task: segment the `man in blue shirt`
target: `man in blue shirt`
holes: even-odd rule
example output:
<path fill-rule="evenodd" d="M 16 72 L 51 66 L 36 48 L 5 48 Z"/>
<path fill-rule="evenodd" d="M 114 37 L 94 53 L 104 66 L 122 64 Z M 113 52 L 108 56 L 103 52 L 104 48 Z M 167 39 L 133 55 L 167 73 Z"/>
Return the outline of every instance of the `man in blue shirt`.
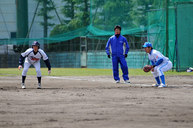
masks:
<path fill-rule="evenodd" d="M 110 54 L 112 55 L 113 72 L 114 79 L 116 83 L 120 83 L 119 72 L 119 63 L 120 63 L 123 74 L 123 78 L 125 83 L 130 83 L 129 80 L 128 72 L 128 68 L 127 63 L 125 59 L 127 56 L 129 49 L 129 45 L 126 38 L 120 34 L 121 32 L 121 26 L 118 25 L 114 27 L 114 29 L 115 35 L 111 36 L 108 41 L 105 49 L 108 57 L 109 58 L 111 57 Z"/>

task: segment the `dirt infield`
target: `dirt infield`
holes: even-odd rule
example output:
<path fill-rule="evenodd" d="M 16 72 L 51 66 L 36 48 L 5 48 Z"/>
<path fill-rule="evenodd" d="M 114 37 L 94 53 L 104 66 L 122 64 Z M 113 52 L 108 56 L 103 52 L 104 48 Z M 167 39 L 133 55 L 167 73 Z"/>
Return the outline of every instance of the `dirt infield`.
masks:
<path fill-rule="evenodd" d="M 193 128 L 193 76 L 167 76 L 166 80 L 169 88 L 162 88 L 160 89 L 150 86 L 154 80 L 151 76 L 139 76 L 131 77 L 131 85 L 121 83 L 117 84 L 113 83 L 112 76 L 80 77 L 58 77 L 44 76 L 42 79 L 42 83 L 43 89 L 40 90 L 36 89 L 37 81 L 35 76 L 28 76 L 26 80 L 26 89 L 24 90 L 20 89 L 20 77 L 0 77 L 0 128 L 80 128 L 164 128 Z"/>

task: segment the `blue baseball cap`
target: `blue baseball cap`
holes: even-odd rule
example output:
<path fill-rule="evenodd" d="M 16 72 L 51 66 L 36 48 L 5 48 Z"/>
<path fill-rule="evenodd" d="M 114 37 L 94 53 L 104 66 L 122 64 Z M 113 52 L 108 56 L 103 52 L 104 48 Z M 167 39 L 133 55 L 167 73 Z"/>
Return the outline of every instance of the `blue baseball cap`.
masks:
<path fill-rule="evenodd" d="M 150 47 L 152 47 L 152 44 L 149 42 L 145 42 L 143 46 L 143 48 Z"/>

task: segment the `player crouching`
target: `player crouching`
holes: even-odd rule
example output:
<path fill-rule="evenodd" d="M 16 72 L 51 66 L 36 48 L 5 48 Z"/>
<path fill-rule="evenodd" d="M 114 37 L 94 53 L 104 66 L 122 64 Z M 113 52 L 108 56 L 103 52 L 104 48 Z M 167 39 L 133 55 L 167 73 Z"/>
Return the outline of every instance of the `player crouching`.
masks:
<path fill-rule="evenodd" d="M 40 48 L 40 44 L 36 41 L 34 41 L 32 45 L 32 48 L 27 49 L 25 52 L 21 53 L 21 55 L 19 59 L 19 65 L 18 69 L 20 70 L 22 67 L 24 61 L 24 67 L 22 74 L 22 85 L 21 83 L 22 89 L 23 89 L 27 88 L 25 86 L 25 81 L 28 70 L 31 65 L 33 65 L 35 68 L 37 73 L 38 85 L 37 89 L 41 89 L 41 77 L 40 64 L 40 60 L 42 57 L 45 63 L 48 68 L 48 74 L 52 73 L 51 72 L 51 66 L 48 58 L 44 51 L 41 49 Z M 24 58 L 25 59 L 25 63 L 24 60 Z"/>
<path fill-rule="evenodd" d="M 158 83 L 153 86 L 157 87 L 166 87 L 165 81 L 165 77 L 163 72 L 165 72 L 171 69 L 172 67 L 172 62 L 166 57 L 158 51 L 153 49 L 152 46 L 153 45 L 149 42 L 145 42 L 145 45 L 144 43 L 143 48 L 145 48 L 145 52 L 148 53 L 148 57 L 152 65 L 151 64 L 151 69 L 152 73 L 155 78 L 155 79 L 157 82 Z M 160 79 L 161 77 L 161 81 L 160 83 Z"/>

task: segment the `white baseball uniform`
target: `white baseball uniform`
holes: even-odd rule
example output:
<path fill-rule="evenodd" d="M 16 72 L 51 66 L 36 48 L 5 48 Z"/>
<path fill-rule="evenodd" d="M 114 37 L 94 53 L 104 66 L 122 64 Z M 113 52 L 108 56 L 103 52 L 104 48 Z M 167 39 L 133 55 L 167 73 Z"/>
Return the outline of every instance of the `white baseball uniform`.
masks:
<path fill-rule="evenodd" d="M 170 70 L 172 67 L 172 62 L 166 57 L 161 53 L 159 51 L 152 49 L 153 50 L 149 53 L 148 54 L 149 60 L 151 61 L 152 65 L 155 65 L 156 63 L 159 59 L 163 59 L 162 63 L 159 63 L 161 64 L 155 66 L 154 68 L 154 72 L 152 72 L 153 76 L 156 77 L 164 75 L 163 72 Z"/>
<path fill-rule="evenodd" d="M 22 57 L 26 57 L 25 60 L 24 65 L 24 69 L 22 73 L 22 76 L 26 76 L 27 74 L 27 72 L 30 66 L 33 65 L 35 68 L 37 73 L 37 77 L 41 77 L 40 64 L 40 59 L 43 58 L 43 60 L 47 60 L 48 58 L 44 51 L 42 49 L 38 49 L 38 52 L 36 53 L 35 54 L 32 48 L 30 48 L 25 51 L 26 52 L 21 53 Z"/>

